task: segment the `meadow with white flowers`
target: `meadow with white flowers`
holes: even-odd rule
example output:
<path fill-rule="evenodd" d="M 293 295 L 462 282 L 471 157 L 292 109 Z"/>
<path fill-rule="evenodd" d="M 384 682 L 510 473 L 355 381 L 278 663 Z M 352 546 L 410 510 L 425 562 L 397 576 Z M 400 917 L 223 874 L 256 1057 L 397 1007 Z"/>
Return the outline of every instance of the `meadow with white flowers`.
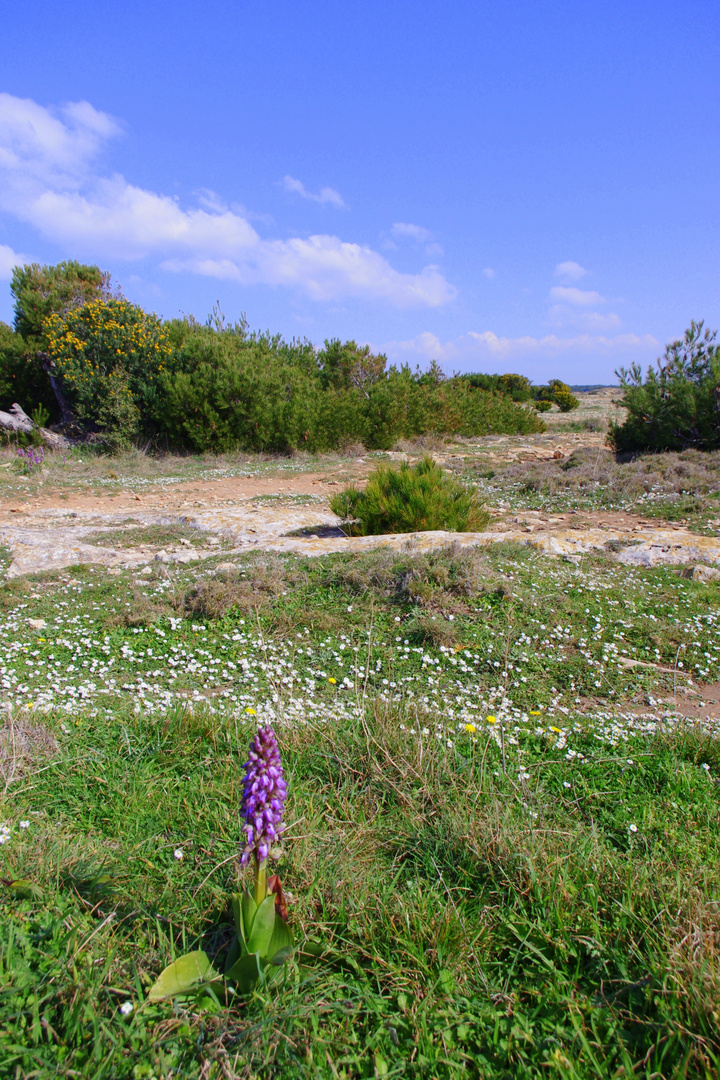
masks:
<path fill-rule="evenodd" d="M 306 557 L 258 552 L 237 557 L 229 570 L 222 551 L 198 565 L 154 565 L 151 575 L 81 565 L 7 580 L 0 588 L 0 1077 L 460 1077 L 713 1077 L 720 1066 L 720 742 L 715 687 L 720 680 L 720 585 L 687 579 L 677 568 L 623 566 L 608 552 L 565 562 L 516 543 L 489 547 Z M 288 784 L 287 827 L 279 866 L 299 953 L 278 983 L 219 1009 L 148 1002 L 147 989 L 171 958 L 196 947 L 218 956 L 233 936 L 226 896 L 240 879 L 242 766 L 258 722 L 276 729 Z M 520 477 L 473 477 L 525 508 L 552 499 L 539 464 Z M 605 486 L 583 494 L 617 507 L 635 497 L 633 485 Z M 688 493 L 710 522 L 714 491 L 696 486 Z"/>

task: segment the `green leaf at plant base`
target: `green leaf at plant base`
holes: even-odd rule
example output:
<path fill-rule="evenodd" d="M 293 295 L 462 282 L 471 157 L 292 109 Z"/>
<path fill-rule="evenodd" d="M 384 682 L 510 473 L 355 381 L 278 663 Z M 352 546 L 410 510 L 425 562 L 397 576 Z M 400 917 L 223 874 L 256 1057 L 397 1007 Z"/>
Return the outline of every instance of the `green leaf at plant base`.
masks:
<path fill-rule="evenodd" d="M 247 994 L 251 992 L 258 981 L 262 980 L 263 974 L 260 959 L 257 953 L 244 954 L 226 973 L 226 980 L 235 983 L 238 993 Z"/>
<path fill-rule="evenodd" d="M 200 949 L 179 958 L 171 964 L 166 967 L 149 991 L 148 997 L 151 1002 L 159 1001 L 185 993 L 197 988 L 202 984 L 211 982 L 219 977 L 206 953 Z"/>
<path fill-rule="evenodd" d="M 241 956 L 246 952 L 244 945 L 240 937 L 236 934 L 232 941 L 227 954 L 225 964 L 225 973 L 227 973 Z"/>
<path fill-rule="evenodd" d="M 246 890 L 242 895 L 238 894 L 233 894 L 232 901 L 238 935 L 245 946 L 247 947 L 248 939 L 250 935 L 258 906 L 254 898 L 250 892 Z"/>
<path fill-rule="evenodd" d="M 292 932 L 284 919 L 276 913 L 275 922 L 266 955 L 270 963 L 278 965 L 282 963 L 292 955 L 294 943 Z"/>
<path fill-rule="evenodd" d="M 24 899 L 41 900 L 44 898 L 44 893 L 41 887 L 36 883 L 27 879 L 17 879 L 10 882 L 8 887 Z"/>
<path fill-rule="evenodd" d="M 262 958 L 266 958 L 276 922 L 275 895 L 270 893 L 257 908 L 249 931 L 246 923 L 247 946 L 248 951 L 253 953 L 258 952 Z"/>

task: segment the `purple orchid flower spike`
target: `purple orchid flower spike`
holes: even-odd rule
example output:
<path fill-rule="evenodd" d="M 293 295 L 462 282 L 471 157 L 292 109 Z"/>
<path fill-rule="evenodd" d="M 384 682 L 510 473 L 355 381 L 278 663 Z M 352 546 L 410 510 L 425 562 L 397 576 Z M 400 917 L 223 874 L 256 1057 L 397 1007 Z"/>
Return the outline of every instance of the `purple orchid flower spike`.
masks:
<path fill-rule="evenodd" d="M 245 778 L 242 808 L 247 842 L 241 856 L 241 863 L 246 865 L 252 855 L 255 861 L 255 886 L 256 902 L 260 904 L 267 894 L 267 860 L 283 829 L 283 809 L 287 794 L 279 750 L 274 732 L 269 726 L 259 730 L 250 745 L 249 756 L 245 766 Z"/>

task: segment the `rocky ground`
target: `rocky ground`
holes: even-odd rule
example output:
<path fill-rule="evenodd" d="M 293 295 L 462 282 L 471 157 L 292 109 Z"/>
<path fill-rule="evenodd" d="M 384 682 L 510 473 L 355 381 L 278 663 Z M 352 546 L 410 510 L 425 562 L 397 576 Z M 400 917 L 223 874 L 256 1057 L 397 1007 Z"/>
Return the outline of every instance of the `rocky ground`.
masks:
<path fill-rule="evenodd" d="M 454 534 L 439 532 L 356 538 L 346 538 L 328 504 L 332 493 L 347 482 L 362 484 L 378 459 L 411 460 L 429 450 L 442 465 L 462 474 L 513 462 L 563 461 L 579 450 L 592 450 L 601 460 L 611 453 L 606 444 L 607 421 L 613 414 L 617 390 L 581 395 L 581 408 L 568 417 L 554 412 L 548 415 L 548 432 L 531 436 L 495 436 L 449 443 L 424 439 L 385 454 L 220 462 L 202 469 L 190 459 L 145 459 L 121 476 L 113 459 L 87 461 L 50 456 L 41 473 L 19 477 L 11 460 L 0 473 L 0 542 L 11 550 L 9 577 L 81 563 L 142 570 L 154 563 L 188 563 L 225 553 L 227 557 L 253 549 L 320 555 L 340 551 L 362 551 L 379 546 L 425 550 L 455 541 L 462 545 L 486 545 L 510 539 L 531 545 L 544 554 L 578 561 L 587 553 L 602 549 L 628 565 L 686 565 L 698 576 L 713 577 L 720 562 L 720 537 L 697 533 L 685 524 L 659 520 L 620 510 L 575 510 L 554 514 L 535 509 L 513 509 L 501 502 L 491 505 L 492 525 L 486 533 Z"/>

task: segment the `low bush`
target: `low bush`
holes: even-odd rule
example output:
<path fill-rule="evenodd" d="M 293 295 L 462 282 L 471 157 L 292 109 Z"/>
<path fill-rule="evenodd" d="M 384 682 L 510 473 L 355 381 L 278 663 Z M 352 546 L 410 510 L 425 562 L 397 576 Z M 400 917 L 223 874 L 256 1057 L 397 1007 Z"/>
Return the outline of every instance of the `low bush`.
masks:
<path fill-rule="evenodd" d="M 540 403 L 546 403 L 548 409 L 552 403 L 556 404 L 561 412 L 566 413 L 579 407 L 579 401 L 572 393 L 568 385 L 558 379 L 552 379 L 548 385 L 538 388 L 535 393 L 536 399 L 536 407 L 540 408 Z"/>
<path fill-rule="evenodd" d="M 359 536 L 437 530 L 460 532 L 485 530 L 490 517 L 476 494 L 455 478 L 445 473 L 427 454 L 414 466 L 403 463 L 398 470 L 381 464 L 370 477 L 364 491 L 350 486 L 331 499 L 331 509 L 348 523 L 352 531 Z"/>
<path fill-rule="evenodd" d="M 658 451 L 687 449 L 714 450 L 720 448 L 720 346 L 715 344 L 716 332 L 703 331 L 704 323 L 693 321 L 682 339 L 673 342 L 667 346 L 663 357 L 658 359 L 656 366 L 648 368 L 644 382 L 639 364 L 616 372 L 625 392 L 622 404 L 628 411 L 623 425 L 611 424 L 610 438 L 617 451 Z"/>

